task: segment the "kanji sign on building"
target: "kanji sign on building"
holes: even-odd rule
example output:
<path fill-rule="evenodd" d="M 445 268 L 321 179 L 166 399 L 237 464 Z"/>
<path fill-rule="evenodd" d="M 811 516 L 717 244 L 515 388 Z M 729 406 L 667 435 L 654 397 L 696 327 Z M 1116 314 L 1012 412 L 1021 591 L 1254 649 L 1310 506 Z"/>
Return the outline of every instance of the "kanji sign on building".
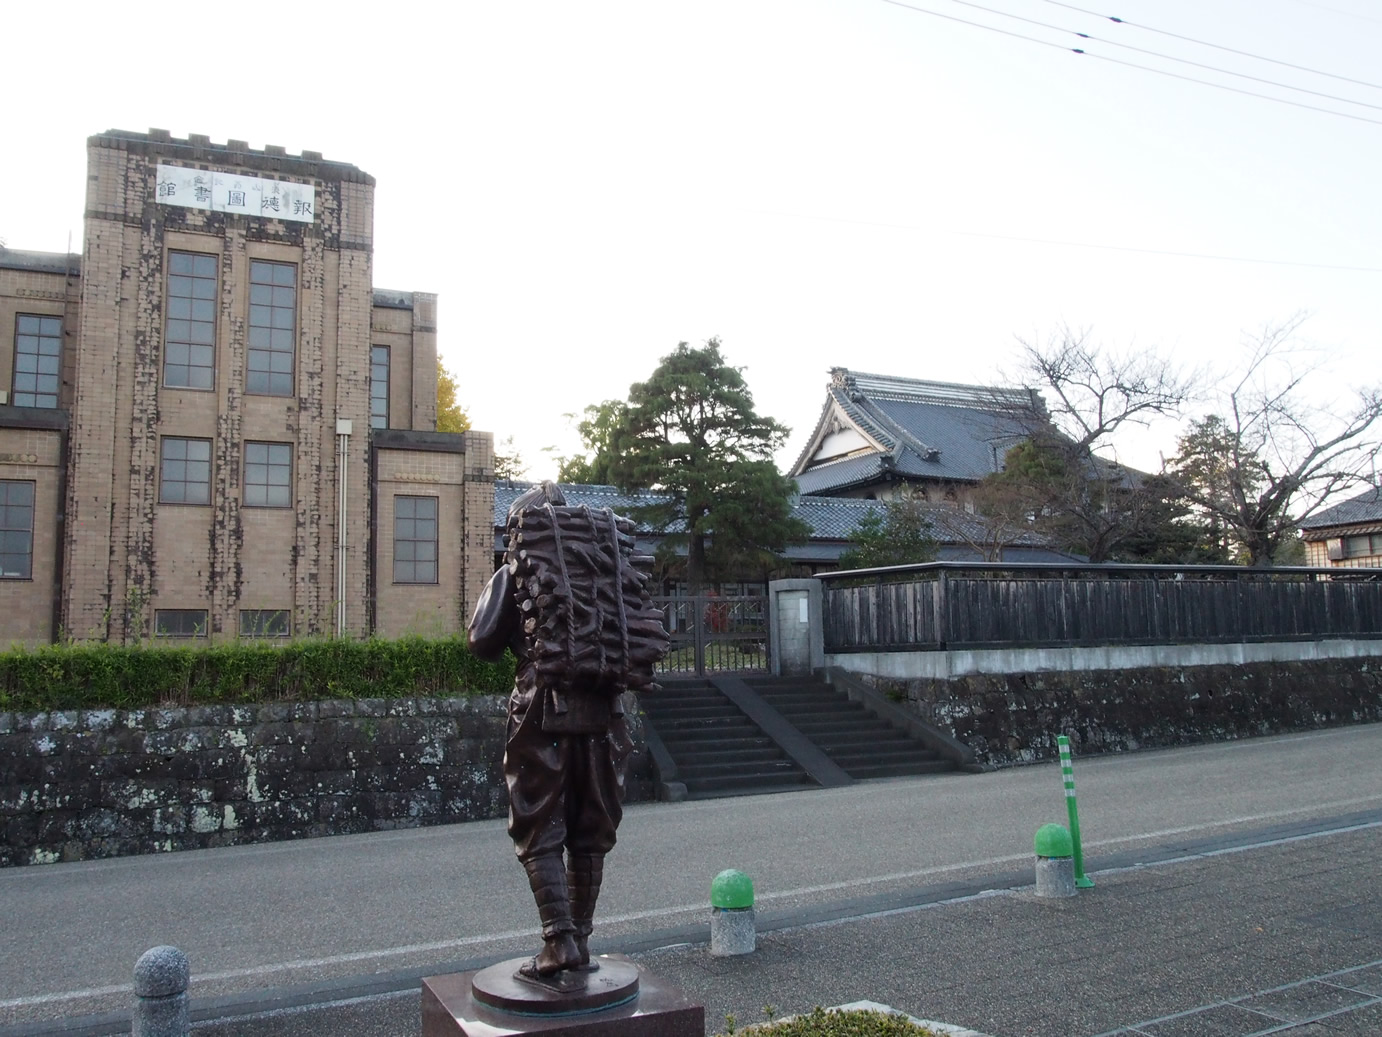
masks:
<path fill-rule="evenodd" d="M 301 222 L 313 222 L 315 218 L 315 189 L 313 185 L 273 180 L 230 172 L 189 168 L 159 163 L 158 168 L 156 194 L 157 201 L 162 204 Z"/>

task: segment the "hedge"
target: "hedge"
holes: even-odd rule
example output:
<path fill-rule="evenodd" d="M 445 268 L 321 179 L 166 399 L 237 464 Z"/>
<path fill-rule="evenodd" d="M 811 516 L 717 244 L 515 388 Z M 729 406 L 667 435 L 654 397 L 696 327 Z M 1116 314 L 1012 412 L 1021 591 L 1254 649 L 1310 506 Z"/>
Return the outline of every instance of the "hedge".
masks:
<path fill-rule="evenodd" d="M 459 697 L 505 693 L 513 686 L 513 658 L 491 665 L 472 656 L 462 637 L 431 639 L 412 637 L 397 640 L 310 639 L 283 643 L 233 642 L 194 647 L 151 645 L 122 646 L 97 643 L 70 643 L 0 652 L 0 710 L 27 712 L 66 710 L 249 703 L 266 701 L 354 698 Z"/>

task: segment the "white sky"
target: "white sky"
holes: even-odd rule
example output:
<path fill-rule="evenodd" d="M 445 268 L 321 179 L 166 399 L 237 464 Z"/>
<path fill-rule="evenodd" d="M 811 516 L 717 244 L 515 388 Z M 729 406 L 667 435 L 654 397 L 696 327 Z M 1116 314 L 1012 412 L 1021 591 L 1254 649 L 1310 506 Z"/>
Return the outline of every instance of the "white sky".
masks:
<path fill-rule="evenodd" d="M 1243 331 L 1309 310 L 1304 336 L 1337 361 L 1318 391 L 1327 402 L 1375 379 L 1382 316 L 1382 89 L 1299 72 L 1079 13 L 1046 0 L 973 0 L 978 4 L 1098 37 L 1363 102 L 1372 108 L 1290 92 L 991 15 L 953 0 L 907 0 L 912 6 L 1089 51 L 1085 57 L 877 0 L 538 0 L 413 4 L 37 4 L 6 10 L 6 71 L 5 162 L 0 163 L 0 235 L 15 249 L 80 249 L 86 136 L 111 128 L 189 132 L 320 151 L 377 177 L 375 285 L 440 293 L 440 355 L 460 377 L 460 396 L 476 427 L 514 437 L 534 478 L 556 470 L 543 448 L 579 449 L 562 415 L 625 393 L 679 342 L 719 336 L 730 361 L 744 367 L 760 408 L 793 428 L 786 465 L 815 426 L 830 367 L 988 384 L 1012 370 L 1015 335 L 1043 338 L 1062 323 L 1088 327 L 1107 345 L 1163 348 L 1185 363 L 1232 373 Z M 1368 0 L 1071 0 L 1102 15 L 1381 85 L 1382 4 Z M 1344 119 L 1119 66 L 1096 53 L 1378 120 Z M 1124 460 L 1149 465 L 1174 447 L 1174 428 L 1123 443 Z"/>

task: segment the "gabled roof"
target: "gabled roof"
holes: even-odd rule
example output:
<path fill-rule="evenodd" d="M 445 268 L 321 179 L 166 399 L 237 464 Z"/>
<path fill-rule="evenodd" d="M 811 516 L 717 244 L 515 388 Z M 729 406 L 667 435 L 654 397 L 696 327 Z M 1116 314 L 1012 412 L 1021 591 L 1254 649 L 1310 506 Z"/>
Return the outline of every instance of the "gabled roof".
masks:
<path fill-rule="evenodd" d="M 1301 530 L 1352 525 L 1362 523 L 1382 523 L 1382 487 L 1372 486 L 1358 496 L 1322 511 L 1301 522 Z"/>
<path fill-rule="evenodd" d="M 790 471 L 804 494 L 825 494 L 882 481 L 901 478 L 975 482 L 999 468 L 1004 453 L 1028 434 L 1033 423 L 1045 417 L 1044 403 L 1035 391 L 937 382 L 864 373 L 834 367 L 820 419 L 808 443 Z"/>

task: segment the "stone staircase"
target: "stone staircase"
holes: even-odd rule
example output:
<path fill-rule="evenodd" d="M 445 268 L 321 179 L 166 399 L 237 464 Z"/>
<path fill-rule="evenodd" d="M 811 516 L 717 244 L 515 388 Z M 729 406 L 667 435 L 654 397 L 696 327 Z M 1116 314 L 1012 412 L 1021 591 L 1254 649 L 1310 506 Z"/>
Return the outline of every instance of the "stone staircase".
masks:
<path fill-rule="evenodd" d="M 748 677 L 745 683 L 850 776 L 855 779 L 919 775 L 953 771 L 956 765 L 925 746 L 906 732 L 889 724 L 831 685 L 809 677 Z"/>
<path fill-rule="evenodd" d="M 640 704 L 677 768 L 676 780 L 685 785 L 688 799 L 693 799 L 775 792 L 815 786 L 804 771 L 780 747 L 708 680 L 665 680 L 661 691 L 643 696 Z"/>
<path fill-rule="evenodd" d="M 684 785 L 686 798 L 705 798 L 845 785 L 861 779 L 924 775 L 957 770 L 956 751 L 947 758 L 928 746 L 915 731 L 916 722 L 882 699 L 871 711 L 837 687 L 811 677 L 723 676 L 712 679 L 668 679 L 660 692 L 642 697 L 654 754 L 666 798 L 679 798 Z M 954 742 L 961 760 L 967 750 Z"/>

